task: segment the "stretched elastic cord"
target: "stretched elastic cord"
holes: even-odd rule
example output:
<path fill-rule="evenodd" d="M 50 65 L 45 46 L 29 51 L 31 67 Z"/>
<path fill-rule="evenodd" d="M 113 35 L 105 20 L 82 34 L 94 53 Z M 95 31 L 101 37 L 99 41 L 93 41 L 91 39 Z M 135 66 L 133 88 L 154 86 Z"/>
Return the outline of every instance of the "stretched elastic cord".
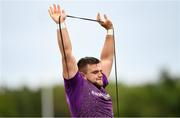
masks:
<path fill-rule="evenodd" d="M 61 16 L 59 16 L 59 28 L 61 39 L 62 46 L 63 50 L 64 58 L 67 71 L 68 77 L 69 79 L 69 71 L 67 63 L 67 59 L 65 50 L 64 46 L 64 42 L 62 34 L 61 25 L 61 20 L 60 22 Z"/>
<path fill-rule="evenodd" d="M 92 21 L 99 22 L 103 22 L 101 21 L 92 19 L 79 17 L 70 15 L 67 15 L 67 17 L 79 19 L 84 20 Z"/>
<path fill-rule="evenodd" d="M 113 30 L 113 36 L 114 50 L 114 59 L 115 67 L 114 65 L 115 73 L 116 87 L 116 95 L 117 105 L 116 103 L 117 107 L 116 105 L 117 109 L 118 117 L 120 117 L 119 108 L 119 98 L 118 85 L 117 73 L 117 69 L 116 56 L 116 51 L 115 38 L 114 27 Z"/>

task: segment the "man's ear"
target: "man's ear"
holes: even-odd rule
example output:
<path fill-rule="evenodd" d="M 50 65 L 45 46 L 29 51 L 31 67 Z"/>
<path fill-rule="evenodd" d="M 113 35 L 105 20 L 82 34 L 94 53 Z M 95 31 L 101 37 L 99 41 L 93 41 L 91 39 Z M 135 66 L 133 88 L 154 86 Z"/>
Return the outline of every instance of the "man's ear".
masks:
<path fill-rule="evenodd" d="M 83 78 L 87 80 L 86 75 L 85 73 L 81 72 L 80 72 L 83 77 Z"/>

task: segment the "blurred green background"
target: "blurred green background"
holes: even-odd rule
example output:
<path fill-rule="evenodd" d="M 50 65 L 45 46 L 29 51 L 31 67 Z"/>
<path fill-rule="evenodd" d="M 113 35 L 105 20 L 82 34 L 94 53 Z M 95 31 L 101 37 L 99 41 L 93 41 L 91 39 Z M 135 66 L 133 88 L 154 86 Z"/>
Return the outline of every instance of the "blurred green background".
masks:
<path fill-rule="evenodd" d="M 164 70 L 160 73 L 158 78 L 158 82 L 149 84 L 129 86 L 130 85 L 119 84 L 119 100 L 120 116 L 127 116 L 125 117 L 131 116 L 135 117 L 136 116 L 144 116 L 148 117 L 157 116 L 165 117 L 169 116 L 174 117 L 180 116 L 180 77 L 171 76 L 171 74 Z M 37 90 L 31 90 L 26 87 L 21 88 L 16 90 L 12 90 L 4 87 L 4 88 L 0 87 L 0 117 L 9 117 L 13 116 L 20 117 L 34 117 L 32 116 L 41 117 L 42 115 L 42 90 L 45 88 L 41 88 Z M 60 117 L 66 117 L 70 116 L 70 114 L 66 101 L 64 89 L 62 85 L 52 87 L 53 93 L 53 116 Z M 115 84 L 111 83 L 107 88 L 107 92 L 108 91 L 112 97 L 113 101 L 114 113 L 117 117 L 116 101 Z M 48 90 L 48 88 L 45 89 Z"/>

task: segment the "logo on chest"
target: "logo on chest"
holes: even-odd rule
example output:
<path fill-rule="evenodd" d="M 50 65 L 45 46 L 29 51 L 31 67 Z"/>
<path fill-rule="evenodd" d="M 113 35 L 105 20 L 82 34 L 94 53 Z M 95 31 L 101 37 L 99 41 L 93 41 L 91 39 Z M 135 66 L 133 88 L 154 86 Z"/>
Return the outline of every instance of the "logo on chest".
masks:
<path fill-rule="evenodd" d="M 109 94 L 105 94 L 101 92 L 97 92 L 92 90 L 92 92 L 91 90 L 92 95 L 102 98 L 106 99 L 104 100 L 109 100 L 110 99 L 110 95 Z"/>

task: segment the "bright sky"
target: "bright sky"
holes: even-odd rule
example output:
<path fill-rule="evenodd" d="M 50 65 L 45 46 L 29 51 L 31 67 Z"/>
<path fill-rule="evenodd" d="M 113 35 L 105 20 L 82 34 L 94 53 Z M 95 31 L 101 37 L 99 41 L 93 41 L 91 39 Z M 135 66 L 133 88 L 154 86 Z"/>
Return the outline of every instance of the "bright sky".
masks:
<path fill-rule="evenodd" d="M 179 74 L 180 70 L 180 1 L 176 0 L 150 0 L 146 1 L 142 0 L 115 0 L 110 1 L 106 0 L 94 1 L 61 0 L 55 2 L 46 0 L 34 1 L 36 0 L 0 0 L 0 30 L 1 34 L 0 41 L 0 85 L 15 87 L 22 85 L 27 85 L 33 88 L 43 85 L 61 84 L 63 83 L 62 78 L 61 58 L 57 43 L 56 32 L 57 25 L 49 18 L 48 7 L 54 3 L 57 3 L 61 5 L 69 15 L 91 18 L 95 19 L 97 12 L 107 15 L 113 22 L 115 29 L 117 60 L 118 77 L 119 81 L 128 84 L 138 84 L 146 82 L 152 82 L 156 80 L 161 69 L 165 68 L 169 70 L 171 74 L 175 75 Z M 104 39 L 106 32 L 99 24 L 93 22 L 78 20 L 67 18 L 66 22 L 73 47 L 73 52 L 77 60 L 85 56 L 94 56 L 99 58 L 100 52 L 103 45 Z M 114 70 L 111 71 L 111 81 L 114 81 Z"/>

